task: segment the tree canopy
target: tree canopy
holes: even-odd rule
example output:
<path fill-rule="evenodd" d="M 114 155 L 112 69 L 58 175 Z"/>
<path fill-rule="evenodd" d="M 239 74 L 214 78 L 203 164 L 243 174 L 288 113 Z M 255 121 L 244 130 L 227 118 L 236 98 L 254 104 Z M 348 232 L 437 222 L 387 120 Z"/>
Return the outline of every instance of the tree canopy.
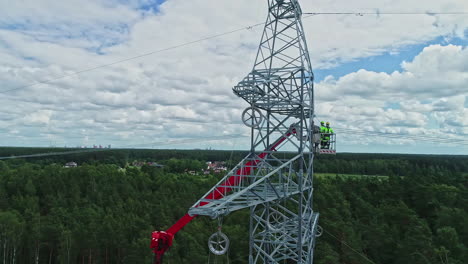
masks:
<path fill-rule="evenodd" d="M 243 153 L 195 151 L 165 151 L 114 150 L 114 154 L 100 157 L 95 153 L 84 155 L 79 159 L 59 157 L 37 159 L 0 161 L 0 263 L 151 263 L 152 254 L 149 248 L 150 233 L 154 230 L 165 230 L 186 213 L 188 208 L 219 180 L 222 175 L 190 175 L 185 170 L 200 170 L 208 160 L 226 161 L 231 164 L 240 159 Z M 315 264 L 368 263 L 465 263 L 468 258 L 468 157 L 390 155 L 345 154 L 334 157 L 318 157 L 314 167 L 318 173 L 315 180 L 314 207 L 320 214 L 320 224 L 325 231 L 316 244 Z M 176 235 L 174 245 L 165 258 L 171 263 L 204 263 L 215 258 L 207 249 L 207 238 L 216 231 L 217 222 L 200 216 Z M 240 211 L 225 217 L 223 230 L 229 237 L 232 244 L 228 256 L 218 257 L 217 263 L 245 263 L 248 253 L 248 233 L 249 211 Z M 164 164 L 164 168 L 126 166 L 134 159 L 152 161 Z M 63 164 L 71 159 L 80 165 L 75 168 L 64 168 Z"/>

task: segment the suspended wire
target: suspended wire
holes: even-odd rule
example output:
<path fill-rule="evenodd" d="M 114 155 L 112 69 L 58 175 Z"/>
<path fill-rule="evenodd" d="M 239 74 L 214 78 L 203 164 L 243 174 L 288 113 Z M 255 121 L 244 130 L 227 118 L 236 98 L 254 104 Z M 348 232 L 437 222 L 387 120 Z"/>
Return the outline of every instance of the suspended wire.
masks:
<path fill-rule="evenodd" d="M 54 156 L 67 155 L 84 153 L 93 152 L 103 151 L 110 150 L 116 150 L 114 149 L 88 149 L 84 150 L 80 150 L 61 152 L 50 152 L 46 153 L 30 154 L 26 155 L 8 156 L 0 157 L 0 160 L 12 159 L 25 158 L 41 157 L 50 156 Z"/>
<path fill-rule="evenodd" d="M 213 35 L 199 39 L 153 51 L 109 63 L 96 66 L 76 71 L 53 78 L 28 84 L 23 86 L 19 86 L 11 89 L 0 91 L 1 94 L 23 89 L 43 84 L 48 84 L 58 80 L 103 68 L 129 61 L 163 52 L 187 46 L 228 35 L 236 33 L 244 30 L 248 30 L 265 24 L 261 22 L 222 33 Z M 307 12 L 302 15 L 309 15 L 304 17 L 304 20 L 312 16 L 321 15 L 354 15 L 358 16 L 369 15 L 468 15 L 468 12 L 397 12 Z"/>
<path fill-rule="evenodd" d="M 231 34 L 244 30 L 249 30 L 264 24 L 263 22 L 230 31 L 187 42 L 161 49 L 142 54 L 136 56 L 89 68 L 77 71 L 54 78 L 2 91 L 0 93 L 5 93 L 38 85 L 51 83 L 57 80 L 106 67 L 152 55 L 194 44 L 216 38 Z M 345 128 L 337 128 L 337 130 L 341 130 L 343 134 L 367 135 L 382 136 L 382 137 L 412 139 L 423 141 L 427 141 L 443 143 L 458 143 L 463 146 L 468 140 L 435 138 L 423 135 L 419 136 L 371 131 L 347 129 Z M 468 12 L 383 12 L 310 12 L 308 13 L 303 13 L 307 19 L 308 17 L 319 15 L 402 15 L 468 15 Z M 0 159 L 22 158 L 47 156 L 75 154 L 89 152 L 102 151 L 111 149 L 89 149 L 87 150 L 80 150 L 65 152 L 58 152 L 34 154 L 28 155 L 5 157 L 0 157 Z M 160 145 L 181 144 L 195 142 L 193 139 L 189 139 L 171 143 L 165 142 L 159 142 L 153 143 Z M 217 140 L 214 138 L 209 139 L 199 139 L 203 141 L 208 140 Z M 145 146 L 148 144 L 142 144 L 138 146 Z"/>
<path fill-rule="evenodd" d="M 340 128 L 336 128 L 337 132 L 350 135 L 358 135 L 369 136 L 367 135 L 399 139 L 407 139 L 419 141 L 426 141 L 438 143 L 444 143 L 453 144 L 466 145 L 468 144 L 468 140 L 465 139 L 447 138 L 436 137 L 427 135 L 414 135 L 399 133 L 394 133 L 374 131 L 362 130 L 358 129 Z"/>
<path fill-rule="evenodd" d="M 392 133 L 386 132 L 372 131 L 355 129 L 341 128 L 336 128 L 337 131 L 345 132 L 352 132 L 358 134 L 369 134 L 386 136 L 398 138 L 402 138 L 402 137 L 410 139 L 419 139 L 423 138 L 428 139 L 440 141 L 463 142 L 468 142 L 468 140 L 460 139 L 435 137 L 426 135 L 414 135 L 399 133 Z"/>
<path fill-rule="evenodd" d="M 375 262 L 371 260 L 366 256 L 352 247 L 344 241 L 338 238 L 331 233 L 324 229 L 323 229 L 325 233 L 326 233 L 336 240 L 344 245 L 353 251 L 358 254 L 366 260 L 371 263 L 376 264 Z"/>
<path fill-rule="evenodd" d="M 432 16 L 437 15 L 468 15 L 468 12 L 415 12 L 381 12 L 378 11 L 374 12 L 312 12 L 304 13 L 302 14 L 317 15 L 354 15 L 358 16 L 371 15 L 378 15 L 376 16 L 383 15 L 428 15 Z"/>
<path fill-rule="evenodd" d="M 118 148 L 108 149 L 110 148 L 99 149 L 101 148 L 93 149 L 78 150 L 62 152 L 51 152 L 34 154 L 13 156 L 0 157 L 0 160 L 8 159 L 27 158 L 51 156 L 69 155 L 76 154 L 93 152 L 106 151 L 139 147 L 147 147 L 151 145 L 163 146 L 202 142 L 209 141 L 213 141 L 227 139 L 234 139 L 244 137 L 244 135 L 236 134 L 228 135 L 209 137 L 187 139 L 158 142 L 139 144 L 128 145 Z M 341 128 L 335 128 L 339 134 L 355 135 L 362 136 L 374 136 L 395 139 L 406 139 L 418 141 L 422 141 L 442 144 L 444 143 L 449 144 L 468 145 L 468 140 L 460 139 L 447 139 L 422 135 L 413 135 L 394 133 L 362 130 L 358 129 Z"/>
<path fill-rule="evenodd" d="M 83 153 L 105 151 L 119 150 L 128 148 L 143 147 L 147 147 L 151 145 L 163 146 L 202 142 L 209 141 L 213 141 L 227 139 L 234 139 L 244 137 L 246 135 L 236 134 L 228 135 L 209 137 L 196 138 L 149 143 L 128 145 L 118 148 L 90 149 L 61 152 L 53 152 L 43 153 L 24 155 L 0 157 L 0 160 L 10 159 L 27 158 L 54 156 L 77 154 Z M 421 135 L 422 136 L 395 133 L 372 131 L 343 128 L 335 128 L 339 134 L 355 135 L 362 136 L 372 136 L 403 140 L 407 139 L 417 141 L 422 141 L 443 144 L 447 144 L 468 145 L 468 140 L 458 139 L 446 139 Z"/>
<path fill-rule="evenodd" d="M 41 153 L 24 155 L 8 156 L 0 157 L 0 160 L 12 159 L 27 158 L 42 157 L 53 156 L 57 156 L 77 154 L 86 153 L 97 152 L 118 150 L 127 149 L 131 147 L 145 146 L 152 145 L 164 146 L 171 145 L 176 145 L 190 143 L 195 143 L 209 141 L 213 141 L 236 138 L 245 137 L 244 135 L 236 134 L 232 134 L 234 135 L 216 136 L 212 137 L 208 138 L 208 137 L 192 139 L 188 139 L 176 140 L 161 142 L 156 142 L 144 144 L 132 145 L 123 146 L 119 148 L 98 148 L 79 150 L 56 152 Z"/>
<path fill-rule="evenodd" d="M 344 131 L 338 134 L 355 135 L 364 136 L 369 136 L 382 137 L 391 139 L 410 140 L 421 142 L 429 142 L 441 144 L 455 144 L 460 146 L 464 146 L 468 145 L 468 141 L 447 141 L 430 139 L 422 137 L 420 138 L 415 137 L 411 138 L 409 138 L 402 136 L 382 135 L 373 134 L 357 132 L 348 132 Z"/>
<path fill-rule="evenodd" d="M 174 140 L 162 142 L 145 143 L 141 144 L 132 145 L 124 147 L 122 148 L 135 147 L 141 146 L 156 145 L 160 146 L 163 145 L 173 145 L 191 143 L 195 143 L 209 141 L 213 141 L 227 139 L 234 139 L 243 137 L 247 137 L 245 135 L 239 134 L 232 134 L 230 135 L 214 136 L 210 137 L 206 137 L 192 138 L 188 139 Z"/>
<path fill-rule="evenodd" d="M 183 43 L 165 48 L 149 52 L 135 56 L 112 62 L 107 64 L 103 64 L 89 68 L 72 72 L 71 73 L 59 76 L 58 77 L 36 82 L 6 90 L 0 91 L 0 94 L 6 93 L 27 88 L 35 86 L 42 84 L 48 84 L 58 80 L 88 72 L 99 69 L 119 64 L 125 62 L 156 54 L 187 46 L 191 45 L 205 41 L 236 33 L 240 31 L 246 30 L 250 30 L 254 28 L 266 24 L 263 22 L 261 22 L 244 27 L 218 34 L 213 35 L 199 39 Z M 310 15 L 303 18 L 305 19 L 315 15 Z"/>
<path fill-rule="evenodd" d="M 109 63 L 100 65 L 93 67 L 81 70 L 76 71 L 53 78 L 33 83 L 27 85 L 21 86 L 6 90 L 0 91 L 0 94 L 6 93 L 27 88 L 35 86 L 42 84 L 48 84 L 58 80 L 88 72 L 99 69 L 111 66 L 125 62 L 148 56 L 160 53 L 179 48 L 191 45 L 202 42 L 208 40 L 217 38 L 235 33 L 241 31 L 245 30 L 249 30 L 253 28 L 264 24 L 263 22 L 240 28 L 222 33 L 213 35 L 199 39 L 187 42 L 172 46 L 157 50 L 131 57 Z"/>

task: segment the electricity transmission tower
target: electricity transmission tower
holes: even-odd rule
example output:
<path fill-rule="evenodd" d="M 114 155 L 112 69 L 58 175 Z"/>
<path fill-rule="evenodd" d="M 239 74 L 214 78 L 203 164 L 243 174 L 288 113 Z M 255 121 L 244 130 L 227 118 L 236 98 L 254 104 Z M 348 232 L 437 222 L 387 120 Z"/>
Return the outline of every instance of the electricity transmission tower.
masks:
<path fill-rule="evenodd" d="M 314 145 L 312 141 L 313 135 L 314 98 L 313 93 L 313 74 L 301 19 L 302 13 L 298 0 L 268 0 L 268 15 L 253 70 L 233 88 L 234 93 L 246 101 L 250 106 L 243 112 L 242 120 L 251 130 L 251 152 L 202 198 L 189 209 L 189 215 L 205 215 L 214 218 L 221 218 L 233 211 L 250 207 L 250 240 L 249 263 L 312 263 L 315 240 L 320 232 L 318 225 L 318 214 L 312 210 Z M 209 242 L 210 250 L 216 254 L 224 254 L 228 246 L 229 240 L 220 230 L 211 237 Z M 285 148 L 288 152 L 277 152 L 281 148 Z"/>

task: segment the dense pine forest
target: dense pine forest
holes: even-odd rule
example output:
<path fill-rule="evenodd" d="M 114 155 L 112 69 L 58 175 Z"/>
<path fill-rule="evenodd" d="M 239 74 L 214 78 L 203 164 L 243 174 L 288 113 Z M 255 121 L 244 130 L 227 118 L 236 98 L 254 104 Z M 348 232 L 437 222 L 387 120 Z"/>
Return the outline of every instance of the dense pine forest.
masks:
<path fill-rule="evenodd" d="M 222 177 L 222 173 L 201 173 L 207 161 L 225 161 L 229 168 L 244 156 L 244 152 L 191 150 L 107 150 L 69 155 L 7 160 L 0 161 L 0 264 L 29 263 L 45 264 L 58 263 L 151 263 L 152 257 L 149 245 L 151 231 L 166 229 L 186 213 L 188 208 Z M 364 154 L 346 154 L 316 157 L 314 207 L 320 214 L 320 223 L 324 231 L 316 245 L 315 264 L 345 264 L 376 263 L 381 264 L 420 263 L 463 264 L 468 258 L 468 156 Z M 248 211 L 238 211 L 224 218 L 223 230 L 232 241 L 228 256 L 216 257 L 209 253 L 207 246 L 208 237 L 216 231 L 217 222 L 203 217 L 197 218 L 176 235 L 174 246 L 165 257 L 166 263 L 246 263 L 248 251 Z M 0 156 L 18 155 L 56 151 L 46 149 L 1 148 Z M 134 161 L 157 162 L 165 167 L 133 166 Z M 78 163 L 78 167 L 65 169 L 64 164 L 71 161 Z"/>

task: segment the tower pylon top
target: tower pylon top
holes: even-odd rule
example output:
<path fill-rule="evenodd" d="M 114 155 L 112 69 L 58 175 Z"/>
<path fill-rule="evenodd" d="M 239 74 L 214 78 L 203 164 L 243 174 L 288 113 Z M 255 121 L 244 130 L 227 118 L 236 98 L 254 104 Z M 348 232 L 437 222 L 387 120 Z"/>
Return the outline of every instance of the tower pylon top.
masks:
<path fill-rule="evenodd" d="M 301 19 L 302 11 L 297 0 L 268 0 L 268 15 L 254 65 L 251 72 L 233 88 L 234 93 L 255 107 L 285 115 L 297 115 L 296 110 L 301 106 L 305 106 L 306 113 L 312 106 L 312 96 L 313 74 Z"/>

